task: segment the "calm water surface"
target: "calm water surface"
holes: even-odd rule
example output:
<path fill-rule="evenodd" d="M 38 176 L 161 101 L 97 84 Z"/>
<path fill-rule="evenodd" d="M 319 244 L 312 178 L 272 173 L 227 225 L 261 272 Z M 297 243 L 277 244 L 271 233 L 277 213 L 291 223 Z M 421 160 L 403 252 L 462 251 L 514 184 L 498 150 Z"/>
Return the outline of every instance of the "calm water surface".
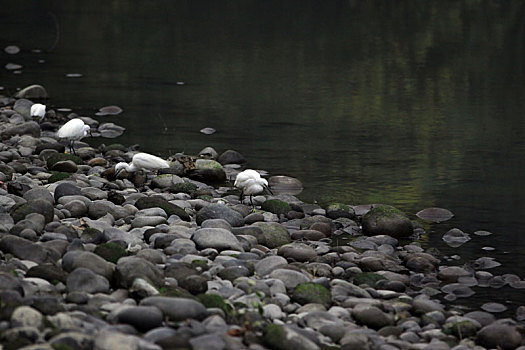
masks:
<path fill-rule="evenodd" d="M 141 145 L 142 150 L 164 156 L 183 151 L 193 155 L 208 145 L 220 152 L 231 148 L 239 151 L 248 159 L 248 166 L 299 178 L 306 186 L 299 198 L 324 204 L 335 201 L 353 204 L 388 203 L 412 215 L 423 208 L 437 206 L 450 209 L 457 216 L 447 223 L 426 227 L 428 232 L 421 243 L 440 249 L 445 255 L 459 255 L 458 265 L 487 254 L 504 263 L 493 274 L 514 273 L 525 279 L 525 189 L 522 185 L 525 167 L 525 23 L 525 4 L 517 1 L 490 2 L 458 1 L 359 2 L 355 1 L 140 1 L 6 1 L 0 12 L 1 46 L 18 45 L 23 51 L 14 57 L 1 52 L 2 67 L 7 61 L 24 65 L 21 75 L 3 70 L 1 83 L 9 94 L 31 83 L 44 84 L 51 96 L 51 108 L 68 107 L 82 115 L 91 116 L 102 106 L 116 104 L 125 110 L 117 117 L 96 117 L 100 122 L 112 121 L 127 128 L 126 134 L 115 140 L 88 140 L 94 144 L 116 142 Z M 489 230 L 493 236 L 473 239 L 460 248 L 450 249 L 440 240 L 443 233 L 454 226 L 466 231 Z M 495 292 L 479 289 L 472 302 L 480 304 L 488 299 L 509 303 L 510 310 L 524 303 L 517 292 L 506 287 Z M 218 129 L 212 136 L 198 133 L 203 126 Z M 492 253 L 481 250 L 485 245 L 497 248 Z M 83 74 L 81 78 L 66 78 L 69 73 Z"/>

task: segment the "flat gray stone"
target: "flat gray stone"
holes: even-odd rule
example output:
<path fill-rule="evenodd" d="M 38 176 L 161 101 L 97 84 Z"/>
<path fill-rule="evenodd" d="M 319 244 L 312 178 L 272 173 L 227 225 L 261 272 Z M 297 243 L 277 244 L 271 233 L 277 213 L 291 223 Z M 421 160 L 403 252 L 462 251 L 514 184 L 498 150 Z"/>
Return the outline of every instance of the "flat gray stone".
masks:
<path fill-rule="evenodd" d="M 113 323 L 122 323 L 131 325 L 141 332 L 145 332 L 158 327 L 161 327 L 163 322 L 163 315 L 159 308 L 152 306 L 123 306 L 125 307 L 117 308 L 108 315 L 108 320 Z"/>
<path fill-rule="evenodd" d="M 239 227 L 244 225 L 244 219 L 240 213 L 230 208 L 223 204 L 212 203 L 206 206 L 201 209 L 197 212 L 196 219 L 198 225 L 201 225 L 205 220 L 212 219 L 223 219 L 228 222 L 231 226 L 235 227 Z"/>
<path fill-rule="evenodd" d="M 263 277 L 269 274 L 277 268 L 280 267 L 285 266 L 288 264 L 286 259 L 281 256 L 269 256 L 260 260 L 255 263 L 255 271 L 259 276 Z"/>
<path fill-rule="evenodd" d="M 96 274 L 89 269 L 80 267 L 74 270 L 68 275 L 66 284 L 69 292 L 83 292 L 92 294 L 101 293 L 108 293 L 110 289 L 110 285 L 108 280 L 104 277 Z"/>
<path fill-rule="evenodd" d="M 285 285 L 288 290 L 292 290 L 299 284 L 310 282 L 310 278 L 304 274 L 295 270 L 279 268 L 270 273 L 270 278 L 274 278 L 283 281 Z"/>
<path fill-rule="evenodd" d="M 203 320 L 208 314 L 206 308 L 200 303 L 194 300 L 182 298 L 155 296 L 151 296 L 140 301 L 140 306 L 155 306 L 161 310 L 166 317 L 175 322 L 182 321 L 188 319 L 192 319 Z"/>
<path fill-rule="evenodd" d="M 43 316 L 41 312 L 29 306 L 20 306 L 16 308 L 11 316 L 11 327 L 33 327 L 38 328 L 42 326 Z"/>
<path fill-rule="evenodd" d="M 235 235 L 231 232 L 225 229 L 221 228 L 202 228 L 195 231 L 191 238 L 195 243 L 198 249 L 214 248 L 220 251 L 225 250 L 231 250 L 244 251 L 239 241 Z"/>
<path fill-rule="evenodd" d="M 386 326 L 394 324 L 394 320 L 392 316 L 382 311 L 377 307 L 366 304 L 358 304 L 353 308 L 352 313 L 353 316 L 356 321 L 361 324 L 374 329 L 379 329 Z"/>
<path fill-rule="evenodd" d="M 116 266 L 116 278 L 119 284 L 125 288 L 129 288 L 136 278 L 142 278 L 148 281 L 158 288 L 164 285 L 164 274 L 158 267 L 149 261 L 140 257 L 132 256 L 120 258 Z"/>
<path fill-rule="evenodd" d="M 63 256 L 62 261 L 62 267 L 65 271 L 70 272 L 80 267 L 86 268 L 92 271 L 96 274 L 104 277 L 108 280 L 112 280 L 115 268 L 114 264 L 107 261 L 98 255 L 87 251 L 74 250 L 68 252 Z"/>
<path fill-rule="evenodd" d="M 6 235 L 0 239 L 0 250 L 5 253 L 9 253 L 20 259 L 33 261 L 39 264 L 46 263 L 50 263 L 54 261 L 51 252 L 42 246 L 30 241 L 23 238 L 11 235 Z"/>
<path fill-rule="evenodd" d="M 294 261 L 305 262 L 313 260 L 317 255 L 314 249 L 310 246 L 303 243 L 293 242 L 288 244 L 282 245 L 278 250 L 278 254 L 288 259 L 293 259 Z"/>

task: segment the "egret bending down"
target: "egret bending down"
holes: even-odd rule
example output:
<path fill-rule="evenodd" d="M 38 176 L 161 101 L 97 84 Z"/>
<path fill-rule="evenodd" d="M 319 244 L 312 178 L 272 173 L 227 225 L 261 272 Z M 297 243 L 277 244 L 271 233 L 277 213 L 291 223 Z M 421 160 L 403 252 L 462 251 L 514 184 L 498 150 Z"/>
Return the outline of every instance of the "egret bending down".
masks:
<path fill-rule="evenodd" d="M 135 172 L 139 170 L 145 170 L 149 171 L 156 170 L 164 168 L 169 168 L 170 166 L 168 162 L 156 156 L 150 154 L 144 153 L 136 153 L 132 158 L 131 163 L 120 162 L 115 165 L 115 175 L 119 175 L 120 171 L 125 170 L 130 173 Z"/>
<path fill-rule="evenodd" d="M 41 122 L 45 116 L 46 110 L 46 105 L 36 103 L 31 106 L 30 113 L 31 117 L 38 117 Z"/>
<path fill-rule="evenodd" d="M 75 140 L 79 140 L 86 136 L 90 131 L 90 126 L 86 124 L 79 118 L 74 118 L 69 121 L 60 128 L 57 132 L 57 136 L 60 138 L 64 138 L 70 141 L 69 147 L 71 152 L 76 155 L 76 153 L 74 149 L 73 144 Z"/>
<path fill-rule="evenodd" d="M 249 195 L 252 206 L 255 210 L 255 206 L 252 199 L 252 195 L 262 193 L 266 189 L 271 192 L 268 187 L 268 183 L 266 179 L 262 178 L 256 170 L 248 169 L 243 171 L 238 174 L 235 181 L 234 186 L 241 189 L 241 200 L 244 195 Z"/>

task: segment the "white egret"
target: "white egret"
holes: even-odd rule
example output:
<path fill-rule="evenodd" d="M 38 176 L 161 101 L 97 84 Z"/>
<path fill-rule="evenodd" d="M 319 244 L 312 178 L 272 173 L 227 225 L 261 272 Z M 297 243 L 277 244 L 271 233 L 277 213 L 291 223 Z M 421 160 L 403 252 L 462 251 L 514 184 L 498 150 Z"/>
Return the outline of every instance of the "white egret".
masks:
<path fill-rule="evenodd" d="M 128 172 L 135 172 L 139 170 L 145 170 L 149 171 L 161 169 L 170 167 L 169 163 L 161 158 L 150 154 L 144 153 L 136 153 L 132 158 L 131 163 L 120 162 L 115 165 L 115 173 L 117 176 L 120 171 L 125 170 Z"/>
<path fill-rule="evenodd" d="M 36 103 L 31 106 L 30 113 L 31 117 L 38 117 L 40 121 L 45 117 L 46 109 L 46 105 Z"/>
<path fill-rule="evenodd" d="M 241 189 L 241 200 L 244 195 L 250 195 L 250 202 L 255 210 L 255 206 L 252 199 L 252 195 L 262 193 L 266 188 L 271 192 L 268 187 L 268 183 L 266 179 L 261 178 L 260 174 L 256 171 L 251 169 L 247 169 L 239 173 L 236 177 L 235 181 L 234 186 Z"/>
<path fill-rule="evenodd" d="M 79 118 L 74 118 L 69 121 L 61 127 L 57 132 L 57 136 L 60 138 L 64 138 L 69 140 L 70 142 L 69 146 L 71 151 L 76 155 L 74 148 L 74 144 L 73 144 L 75 140 L 79 140 L 86 136 L 90 131 L 90 126 L 86 124 Z"/>

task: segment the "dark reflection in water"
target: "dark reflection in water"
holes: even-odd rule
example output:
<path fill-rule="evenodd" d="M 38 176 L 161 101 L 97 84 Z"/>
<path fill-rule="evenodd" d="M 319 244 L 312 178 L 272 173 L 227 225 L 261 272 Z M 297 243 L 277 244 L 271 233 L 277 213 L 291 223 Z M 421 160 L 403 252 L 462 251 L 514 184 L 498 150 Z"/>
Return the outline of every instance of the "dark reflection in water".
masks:
<path fill-rule="evenodd" d="M 457 216 L 446 224 L 427 226 L 429 233 L 423 242 L 460 257 L 459 264 L 484 254 L 482 246 L 495 246 L 494 256 L 504 264 L 502 271 L 523 275 L 524 259 L 525 190 L 522 184 L 525 167 L 525 68 L 525 6 L 523 2 L 427 1 L 390 2 L 378 1 L 166 1 L 114 1 L 7 1 L 2 8 L 0 45 L 17 44 L 24 51 L 13 57 L 2 52 L 2 60 L 24 64 L 23 74 L 2 73 L 2 83 L 9 92 L 32 83 L 42 83 L 51 94 L 51 107 L 70 107 L 84 115 L 92 116 L 99 107 L 116 103 L 126 111 L 119 116 L 98 118 L 125 126 L 128 131 L 115 142 L 141 145 L 143 150 L 165 156 L 175 152 L 196 153 L 205 146 L 212 146 L 220 152 L 230 148 L 240 151 L 249 161 L 249 166 L 300 178 L 306 188 L 300 197 L 306 201 L 392 204 L 412 214 L 426 207 L 439 206 L 452 210 Z M 455 251 L 442 244 L 441 235 L 453 226 L 469 232 L 481 229 L 496 233 L 492 236 L 474 239 Z M 212 136 L 198 133 L 203 126 L 218 129 Z M 81 78 L 66 78 L 67 73 L 81 73 Z M 95 144 L 112 140 L 92 140 Z"/>

